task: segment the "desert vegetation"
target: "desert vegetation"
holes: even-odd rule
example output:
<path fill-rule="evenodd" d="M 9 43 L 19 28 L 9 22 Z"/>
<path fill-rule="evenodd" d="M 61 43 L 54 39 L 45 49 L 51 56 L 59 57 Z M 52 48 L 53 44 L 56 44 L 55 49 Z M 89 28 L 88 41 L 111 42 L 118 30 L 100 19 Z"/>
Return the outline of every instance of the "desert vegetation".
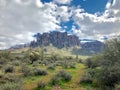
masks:
<path fill-rule="evenodd" d="M 62 49 L 58 49 L 54 47 L 51 46 L 47 47 L 27 48 L 11 50 L 4 50 L 0 51 L 0 90 L 55 90 L 55 88 L 60 88 L 57 90 L 119 90 L 120 88 L 120 41 L 118 40 L 112 40 L 107 42 L 106 41 L 106 46 L 104 51 L 101 53 L 96 55 L 90 56 L 80 56 L 78 53 L 74 55 L 72 53 L 69 49 L 64 48 Z"/>

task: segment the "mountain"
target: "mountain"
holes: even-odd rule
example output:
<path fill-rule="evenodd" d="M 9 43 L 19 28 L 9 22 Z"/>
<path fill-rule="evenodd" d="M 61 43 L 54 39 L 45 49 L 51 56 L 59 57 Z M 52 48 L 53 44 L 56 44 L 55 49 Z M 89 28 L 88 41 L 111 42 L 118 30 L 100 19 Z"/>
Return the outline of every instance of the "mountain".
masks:
<path fill-rule="evenodd" d="M 36 36 L 35 34 L 36 40 L 32 41 L 28 44 L 20 45 L 16 45 L 10 48 L 15 49 L 26 47 L 33 47 L 33 48 L 44 45 L 44 46 L 48 46 L 51 45 L 60 49 L 66 47 L 66 48 L 78 46 L 79 47 L 79 51 L 78 49 L 77 52 L 79 52 L 81 54 L 92 54 L 100 52 L 104 47 L 105 46 L 104 43 L 101 42 L 96 40 L 86 39 L 80 39 L 76 36 L 74 35 L 70 35 L 66 32 L 62 32 L 54 31 L 53 32 L 40 34 L 41 33 L 37 33 Z M 76 51 L 74 48 L 73 50 L 73 54 L 75 52 L 76 54 Z"/>
<path fill-rule="evenodd" d="M 96 53 L 101 52 L 104 48 L 105 47 L 104 43 L 101 42 L 96 40 L 86 40 L 85 42 L 81 42 L 81 49 L 87 52 L 95 54 L 93 53 Z"/>
<path fill-rule="evenodd" d="M 68 35 L 67 32 L 61 32 L 55 31 L 53 32 L 40 34 L 39 32 L 36 36 L 36 41 L 32 41 L 30 44 L 31 47 L 35 47 L 39 46 L 43 44 L 45 46 L 47 46 L 51 44 L 55 47 L 59 48 L 68 47 L 76 46 L 80 46 L 80 41 L 78 37 L 74 35 Z"/>

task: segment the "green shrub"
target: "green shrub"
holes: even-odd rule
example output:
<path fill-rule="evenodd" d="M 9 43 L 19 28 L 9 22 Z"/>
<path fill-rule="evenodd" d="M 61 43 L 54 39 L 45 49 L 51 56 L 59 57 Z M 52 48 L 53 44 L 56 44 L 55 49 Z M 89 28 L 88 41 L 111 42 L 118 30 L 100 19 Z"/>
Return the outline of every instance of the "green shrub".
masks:
<path fill-rule="evenodd" d="M 77 62 L 78 63 L 83 63 L 82 59 L 78 59 Z"/>
<path fill-rule="evenodd" d="M 26 77 L 30 75 L 31 75 L 31 70 L 28 66 L 24 65 L 22 65 L 20 71 L 24 74 L 22 75 Z"/>
<path fill-rule="evenodd" d="M 2 65 L 7 63 L 7 60 L 3 57 L 1 57 L 0 60 L 0 64 Z"/>
<path fill-rule="evenodd" d="M 6 83 L 6 80 L 4 80 L 4 73 L 0 73 L 0 84 Z"/>
<path fill-rule="evenodd" d="M 46 83 L 42 81 L 39 81 L 37 84 L 37 88 L 34 90 L 44 90 L 46 85 Z"/>
<path fill-rule="evenodd" d="M 19 66 L 20 65 L 20 61 L 16 60 L 14 61 L 12 61 L 12 65 Z"/>
<path fill-rule="evenodd" d="M 72 76 L 69 74 L 67 73 L 62 76 L 63 80 L 68 82 L 69 81 L 71 80 Z"/>
<path fill-rule="evenodd" d="M 89 72 L 85 72 L 80 80 L 80 83 L 91 84 L 92 84 L 93 80 L 93 79 L 90 73 Z"/>
<path fill-rule="evenodd" d="M 59 77 L 58 77 L 54 75 L 50 80 L 50 85 L 54 85 L 59 84 L 60 81 Z"/>
<path fill-rule="evenodd" d="M 0 69 L 2 69 L 3 65 L 0 65 Z"/>
<path fill-rule="evenodd" d="M 120 90 L 120 84 L 116 84 L 118 85 L 115 85 L 115 90 Z"/>
<path fill-rule="evenodd" d="M 60 71 L 55 75 L 58 76 L 60 78 L 62 79 L 60 80 L 66 81 L 70 81 L 72 77 L 70 74 L 62 70 Z"/>
<path fill-rule="evenodd" d="M 0 73 L 0 79 L 3 78 L 4 74 L 2 73 Z"/>
<path fill-rule="evenodd" d="M 55 65 L 57 66 L 61 66 L 65 63 L 62 61 L 56 61 Z"/>
<path fill-rule="evenodd" d="M 76 68 L 75 63 L 71 63 L 70 66 L 70 68 Z"/>
<path fill-rule="evenodd" d="M 4 72 L 7 73 L 12 73 L 14 70 L 13 66 L 9 65 L 10 66 L 5 66 L 4 68 Z"/>
<path fill-rule="evenodd" d="M 57 72 L 56 76 L 61 77 L 65 75 L 67 73 L 63 70 L 61 70 Z"/>
<path fill-rule="evenodd" d="M 35 76 L 43 75 L 47 75 L 47 71 L 46 70 L 38 69 L 34 69 L 33 72 Z"/>
<path fill-rule="evenodd" d="M 34 67 L 38 66 L 39 63 L 36 61 L 37 62 L 33 62 L 32 66 Z"/>
<path fill-rule="evenodd" d="M 112 88 L 113 87 L 120 82 L 120 40 L 116 39 L 112 40 L 111 40 L 106 43 L 106 46 L 104 51 L 101 56 L 102 60 L 101 58 L 101 70 L 99 74 L 99 79 L 98 77 L 99 82 L 103 85 L 108 86 Z"/>
<path fill-rule="evenodd" d="M 21 90 L 20 87 L 21 87 L 20 84 L 16 83 L 7 83 L 3 84 L 0 84 L 0 90 Z"/>
<path fill-rule="evenodd" d="M 41 64 L 46 66 L 47 64 L 48 66 L 48 61 L 47 60 L 43 60 L 42 62 L 41 60 Z"/>
<path fill-rule="evenodd" d="M 103 70 L 100 71 L 98 79 L 100 80 L 98 81 L 102 83 L 101 84 L 106 86 L 113 87 L 120 82 L 120 70 L 119 66 L 113 66 L 111 67 L 105 67 L 101 69 Z"/>
<path fill-rule="evenodd" d="M 5 80 L 9 82 L 15 82 L 13 83 L 21 82 L 21 77 L 16 75 L 12 73 L 7 73 L 9 74 L 4 75 L 3 79 L 4 77 L 4 81 Z"/>
<path fill-rule="evenodd" d="M 64 61 L 62 64 L 62 68 L 64 69 L 68 68 L 69 65 L 67 61 Z"/>
<path fill-rule="evenodd" d="M 47 68 L 47 69 L 52 70 L 56 69 L 55 68 L 55 65 L 49 65 Z"/>
<path fill-rule="evenodd" d="M 87 58 L 85 64 L 88 68 L 92 68 L 92 61 L 89 57 L 88 60 Z"/>
<path fill-rule="evenodd" d="M 69 82 L 71 80 L 72 76 L 68 73 L 63 70 L 60 70 L 62 71 L 58 71 L 52 78 L 51 77 L 50 84 L 53 85 L 61 84 L 61 82 Z"/>
<path fill-rule="evenodd" d="M 10 59 L 11 55 L 10 51 L 9 51 L 3 50 L 5 51 L 0 51 L 0 58 L 9 59 Z"/>

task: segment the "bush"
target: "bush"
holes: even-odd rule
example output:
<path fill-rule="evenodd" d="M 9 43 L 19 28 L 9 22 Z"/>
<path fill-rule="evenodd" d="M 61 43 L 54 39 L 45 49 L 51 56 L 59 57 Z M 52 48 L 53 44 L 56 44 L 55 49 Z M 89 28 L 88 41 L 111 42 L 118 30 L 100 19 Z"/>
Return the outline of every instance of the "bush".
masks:
<path fill-rule="evenodd" d="M 76 68 L 75 63 L 71 63 L 70 66 L 70 68 Z"/>
<path fill-rule="evenodd" d="M 6 59 L 10 59 L 11 55 L 10 51 L 3 50 L 5 51 L 0 51 L 0 60 L 2 58 Z"/>
<path fill-rule="evenodd" d="M 57 66 L 61 66 L 65 63 L 62 61 L 56 61 L 55 65 Z"/>
<path fill-rule="evenodd" d="M 68 69 L 68 62 L 66 61 L 65 60 L 62 64 L 62 68 L 66 69 L 67 67 Z"/>
<path fill-rule="evenodd" d="M 115 85 L 115 90 L 120 90 L 120 84 L 116 84 L 118 85 Z"/>
<path fill-rule="evenodd" d="M 64 81 L 68 81 L 67 82 L 71 80 L 72 76 L 70 74 L 66 73 L 62 76 L 62 77 Z"/>
<path fill-rule="evenodd" d="M 93 67 L 92 66 L 92 60 L 89 58 L 88 58 L 85 63 L 85 65 L 89 68 Z"/>
<path fill-rule="evenodd" d="M 42 62 L 41 60 L 41 64 L 46 66 L 47 64 L 48 66 L 48 61 L 47 60 L 43 60 Z"/>
<path fill-rule="evenodd" d="M 46 70 L 34 69 L 33 72 L 35 76 L 43 75 L 47 75 L 47 71 Z"/>
<path fill-rule="evenodd" d="M 52 70 L 56 69 L 55 68 L 55 65 L 49 65 L 47 68 L 47 69 Z"/>
<path fill-rule="evenodd" d="M 31 70 L 28 66 L 25 65 L 21 66 L 20 72 L 21 71 L 22 72 L 25 77 L 26 77 L 30 75 L 31 75 Z"/>
<path fill-rule="evenodd" d="M 101 84 L 106 86 L 113 87 L 120 82 L 120 70 L 119 66 L 116 66 L 112 67 L 106 67 L 102 68 L 101 72 L 99 74 L 99 79 L 98 77 L 99 81 L 100 83 L 101 81 Z"/>
<path fill-rule="evenodd" d="M 67 82 L 71 80 L 72 76 L 68 73 L 62 70 L 60 71 L 58 71 L 57 74 L 56 74 L 51 78 L 50 83 L 52 85 L 56 85 L 61 83 L 61 81 L 63 81 Z"/>
<path fill-rule="evenodd" d="M 4 74 L 2 73 L 0 73 L 0 79 L 3 78 Z"/>
<path fill-rule="evenodd" d="M 89 72 L 85 72 L 80 80 L 80 83 L 92 84 L 93 80 L 91 74 Z"/>
<path fill-rule="evenodd" d="M 46 83 L 42 81 L 39 81 L 37 84 L 37 88 L 34 90 L 44 90 L 46 85 Z"/>
<path fill-rule="evenodd" d="M 102 85 L 108 86 L 112 88 L 113 87 L 120 82 L 120 40 L 116 39 L 115 40 L 111 40 L 106 43 L 105 51 L 103 52 L 101 58 L 102 56 L 101 63 L 101 70 L 99 74 L 99 78 L 98 78 Z"/>
<path fill-rule="evenodd" d="M 62 70 L 60 71 L 55 75 L 59 77 L 64 81 L 70 81 L 72 77 L 70 74 Z"/>
<path fill-rule="evenodd" d="M 20 87 L 21 87 L 20 84 L 14 83 L 7 83 L 5 84 L 1 84 L 0 86 L 0 90 L 21 90 Z"/>
<path fill-rule="evenodd" d="M 2 65 L 7 63 L 7 60 L 3 57 L 1 57 L 0 60 L 0 64 Z"/>
<path fill-rule="evenodd" d="M 82 59 L 78 59 L 77 62 L 78 63 L 82 63 L 83 62 Z"/>
<path fill-rule="evenodd" d="M 12 65 L 19 66 L 20 65 L 20 61 L 16 60 L 12 62 Z"/>
<path fill-rule="evenodd" d="M 0 69 L 2 69 L 3 65 L 0 65 Z"/>
<path fill-rule="evenodd" d="M 13 74 L 10 73 L 5 75 L 4 75 L 3 79 L 9 82 L 15 82 L 13 83 L 21 82 L 21 77 L 12 73 Z"/>
<path fill-rule="evenodd" d="M 13 66 L 7 66 L 4 68 L 4 72 L 7 73 L 12 73 L 14 70 Z"/>
<path fill-rule="evenodd" d="M 39 65 L 40 64 L 36 61 L 37 62 L 33 62 L 32 66 L 35 67 Z"/>
<path fill-rule="evenodd" d="M 60 81 L 58 77 L 54 75 L 50 80 L 50 84 L 53 85 L 59 84 Z"/>

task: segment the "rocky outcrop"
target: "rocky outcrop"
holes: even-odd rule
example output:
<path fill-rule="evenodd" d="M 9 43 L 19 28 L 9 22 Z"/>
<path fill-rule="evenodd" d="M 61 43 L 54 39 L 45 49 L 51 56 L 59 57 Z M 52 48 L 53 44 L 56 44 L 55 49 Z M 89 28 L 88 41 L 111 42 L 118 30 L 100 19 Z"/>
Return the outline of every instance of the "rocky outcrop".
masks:
<path fill-rule="evenodd" d="M 36 41 L 32 41 L 30 44 L 31 47 L 36 47 L 42 45 L 47 46 L 51 44 L 55 47 L 59 48 L 68 47 L 76 46 L 80 46 L 80 41 L 78 37 L 74 35 L 68 35 L 67 32 L 61 32 L 55 31 L 53 32 L 40 34 L 39 32 L 36 36 Z"/>

